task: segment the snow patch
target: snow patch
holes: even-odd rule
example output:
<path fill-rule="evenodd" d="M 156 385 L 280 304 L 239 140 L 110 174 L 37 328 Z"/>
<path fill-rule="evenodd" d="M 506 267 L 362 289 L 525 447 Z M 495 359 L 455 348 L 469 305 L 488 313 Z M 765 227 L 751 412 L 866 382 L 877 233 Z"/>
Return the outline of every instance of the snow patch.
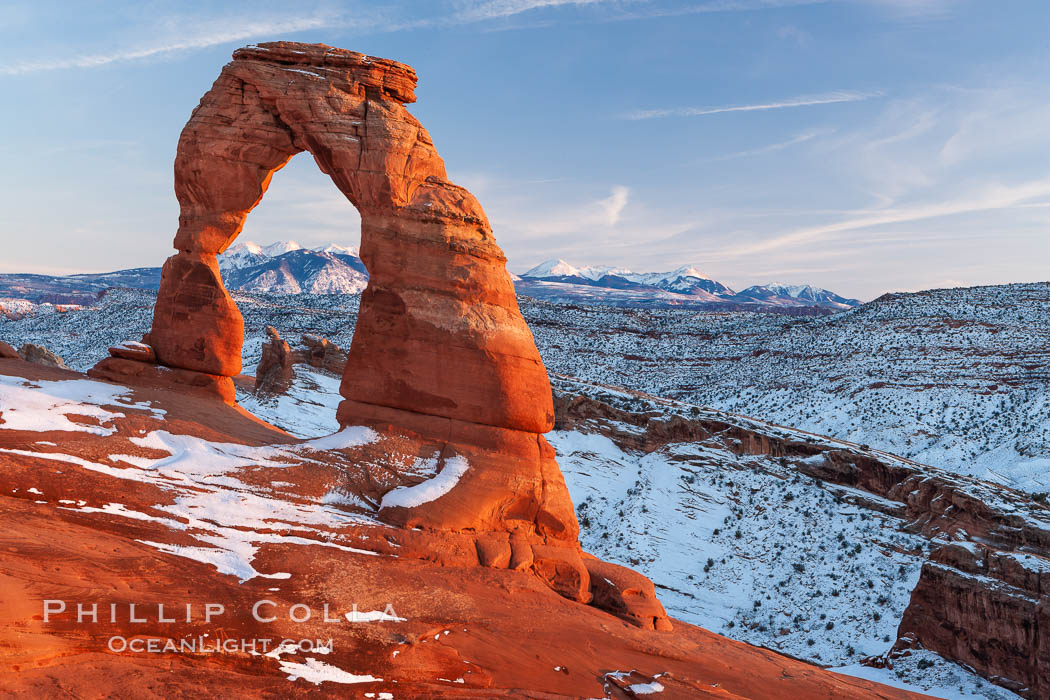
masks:
<path fill-rule="evenodd" d="M 86 379 L 66 380 L 27 380 L 20 377 L 0 375 L 0 430 L 17 430 L 38 432 L 51 431 L 82 432 L 103 436 L 113 435 L 117 429 L 111 425 L 114 419 L 126 417 L 124 413 L 108 410 L 102 406 L 116 406 L 149 411 L 152 417 L 163 417 L 164 411 L 150 406 L 149 402 L 135 402 L 128 399 L 129 388 Z M 70 420 L 71 415 L 84 416 L 97 420 L 100 425 L 86 425 Z"/>
<path fill-rule="evenodd" d="M 408 508 L 416 507 L 435 500 L 451 491 L 466 472 L 469 467 L 469 463 L 464 457 L 457 455 L 445 460 L 444 468 L 433 477 L 421 483 L 411 486 L 400 486 L 385 494 L 382 500 L 381 508 L 402 507 Z"/>
<path fill-rule="evenodd" d="M 319 685 L 325 682 L 331 682 L 345 684 L 354 684 L 383 681 L 383 679 L 368 675 L 353 674 L 313 658 L 306 658 L 306 663 L 302 664 L 284 660 L 280 660 L 281 671 L 288 674 L 287 678 L 290 682 L 302 679 L 315 685 Z"/>

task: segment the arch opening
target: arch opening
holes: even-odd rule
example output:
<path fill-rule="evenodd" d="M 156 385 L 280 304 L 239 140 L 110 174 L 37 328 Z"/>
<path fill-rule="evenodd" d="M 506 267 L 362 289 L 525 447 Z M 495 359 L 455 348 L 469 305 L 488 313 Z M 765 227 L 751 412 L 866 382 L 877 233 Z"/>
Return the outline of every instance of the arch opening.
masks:
<path fill-rule="evenodd" d="M 238 237 L 231 247 L 251 241 L 263 246 L 291 240 L 308 250 L 331 244 L 359 250 L 361 221 L 360 213 L 318 167 L 310 154 L 304 151 L 296 154 L 278 171 L 273 174 L 268 189 L 259 203 L 248 216 Z"/>
<path fill-rule="evenodd" d="M 261 419 L 304 440 L 330 434 L 339 429 L 335 414 L 340 399 L 338 391 L 352 337 L 360 296 L 368 282 L 368 271 L 358 256 L 360 241 L 360 213 L 317 166 L 309 153 L 300 152 L 273 174 L 262 200 L 248 215 L 237 239 L 218 259 L 223 282 L 238 305 L 244 319 L 245 334 L 242 352 L 243 375 L 234 379 L 239 406 Z M 330 303 L 308 297 L 287 302 L 295 306 L 295 315 L 259 313 L 270 307 L 246 303 L 240 293 L 346 295 L 339 307 L 344 310 L 338 319 L 332 316 Z"/>

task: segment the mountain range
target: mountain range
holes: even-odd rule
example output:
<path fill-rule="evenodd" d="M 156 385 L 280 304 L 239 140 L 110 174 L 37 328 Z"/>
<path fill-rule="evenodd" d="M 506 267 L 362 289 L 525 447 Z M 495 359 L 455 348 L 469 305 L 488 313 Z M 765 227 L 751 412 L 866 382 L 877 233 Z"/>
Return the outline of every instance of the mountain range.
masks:
<path fill-rule="evenodd" d="M 231 247 L 218 259 L 225 283 L 230 290 L 272 293 L 356 294 L 364 291 L 368 281 L 368 272 L 360 258 L 358 248 L 333 245 L 304 250 L 296 241 L 280 242 L 264 247 L 251 241 Z"/>
<path fill-rule="evenodd" d="M 720 311 L 766 311 L 795 314 L 826 314 L 849 309 L 861 303 L 809 285 L 769 284 L 749 287 L 738 292 L 708 277 L 695 267 L 685 266 L 669 272 L 637 273 L 620 267 L 576 267 L 562 260 L 550 260 L 519 276 L 512 275 L 518 294 L 548 301 L 627 307 L 665 308 L 678 307 Z M 356 247 L 333 245 L 306 249 L 294 241 L 284 241 L 265 246 L 249 241 L 233 246 L 218 258 L 226 287 L 234 291 L 268 293 L 359 294 L 367 286 L 368 273 Z M 160 280 L 160 267 L 130 269 L 107 273 L 54 276 L 30 274 L 0 274 L 0 312 L 16 313 L 25 302 L 90 305 L 100 292 L 113 286 L 157 290 Z"/>
<path fill-rule="evenodd" d="M 777 311 L 789 313 L 827 313 L 846 310 L 858 306 L 860 302 L 811 285 L 788 285 L 777 283 L 751 286 L 739 292 L 707 276 L 694 266 L 684 266 L 670 272 L 637 273 L 627 269 L 604 266 L 576 267 L 560 259 L 546 261 L 515 279 L 516 291 L 527 296 L 553 301 L 587 303 L 616 306 L 640 306 L 651 307 L 676 306 L 714 310 L 738 310 Z"/>

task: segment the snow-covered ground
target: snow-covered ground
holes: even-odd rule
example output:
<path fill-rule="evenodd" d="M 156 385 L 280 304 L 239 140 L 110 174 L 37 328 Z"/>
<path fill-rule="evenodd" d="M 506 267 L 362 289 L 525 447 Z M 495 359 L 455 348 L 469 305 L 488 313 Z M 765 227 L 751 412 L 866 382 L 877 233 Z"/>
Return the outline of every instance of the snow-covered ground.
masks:
<path fill-rule="evenodd" d="M 724 314 L 562 306 L 522 299 L 522 306 L 549 371 L 726 410 L 886 450 L 954 472 L 1012 484 L 1029 491 L 1050 491 L 1050 284 L 1030 284 L 901 295 L 831 317 L 783 317 L 765 314 Z M 550 436 L 577 508 L 585 549 L 650 575 L 670 614 L 727 635 L 876 680 L 944 697 L 1016 698 L 963 668 L 926 652 L 895 660 L 892 670 L 857 666 L 861 657 L 888 651 L 930 542 L 903 531 L 900 519 L 855 503 L 847 489 L 816 481 L 769 457 L 741 456 L 713 443 L 675 443 L 644 455 L 598 434 L 561 430 Z M 0 340 L 38 342 L 57 352 L 74 368 L 85 369 L 106 355 L 106 345 L 137 338 L 150 328 L 152 293 L 124 291 L 110 293 L 97 307 L 59 313 L 44 308 L 18 321 L 0 322 Z M 245 370 L 252 373 L 269 324 L 293 344 L 301 333 L 314 333 L 348 348 L 357 311 L 357 296 L 237 295 L 246 323 Z M 241 392 L 242 406 L 303 438 L 333 432 L 338 379 L 299 364 L 290 395 L 265 401 Z M 623 393 L 625 404 L 645 402 Z"/>
<path fill-rule="evenodd" d="M 866 678 L 944 698 L 1017 698 L 1014 694 L 989 683 L 971 671 L 928 651 L 893 660 L 893 668 L 875 669 L 860 664 L 861 658 L 885 654 L 896 640 L 896 631 L 932 542 L 904 531 L 905 520 L 851 502 L 855 491 L 800 475 L 793 468 L 766 456 L 738 456 L 728 449 L 702 443 L 673 443 L 648 454 L 622 448 L 602 434 L 556 430 L 549 437 L 577 508 L 583 547 L 601 558 L 639 570 L 655 582 L 659 597 L 671 615 L 731 637 Z"/>
<path fill-rule="evenodd" d="M 568 306 L 523 300 L 523 309 L 549 371 L 723 409 L 879 448 L 928 464 L 1038 492 L 1050 491 L 1050 283 L 940 290 L 900 295 L 828 317 L 789 317 L 766 314 L 722 314 Z"/>
<path fill-rule="evenodd" d="M 961 473 L 1006 483 L 1030 492 L 1050 492 L 1050 283 L 940 290 L 900 295 L 828 317 L 793 317 L 771 314 L 715 313 L 559 305 L 521 298 L 521 305 L 549 371 L 592 381 L 612 384 L 713 407 L 864 444 Z M 0 320 L 0 338 L 16 346 L 26 341 L 39 343 L 60 354 L 72 368 L 84 370 L 106 355 L 106 345 L 140 338 L 150 327 L 154 295 L 149 291 L 110 291 L 97 306 L 60 312 L 45 304 L 18 321 Z M 300 333 L 315 333 L 345 348 L 350 345 L 359 301 L 357 295 L 235 295 L 246 321 L 245 372 L 254 372 L 266 325 L 273 325 L 293 345 Z"/>
<path fill-rule="evenodd" d="M 233 575 L 244 581 L 255 577 L 286 578 L 284 573 L 263 574 L 252 566 L 259 543 L 281 542 L 322 545 L 369 554 L 337 543 L 331 531 L 346 523 L 376 523 L 370 517 L 351 514 L 327 501 L 293 503 L 275 496 L 272 487 L 260 488 L 241 480 L 248 468 L 280 468 L 309 459 L 312 453 L 367 444 L 378 439 L 377 433 L 365 427 L 351 427 L 329 436 L 298 444 L 253 447 L 232 443 L 220 443 L 157 429 L 128 439 L 135 446 L 167 454 L 156 458 L 114 453 L 99 461 L 62 453 L 61 446 L 50 442 L 27 445 L 25 449 L 0 448 L 0 456 L 7 458 L 27 457 L 97 472 L 123 480 L 145 483 L 172 494 L 172 503 L 153 505 L 150 513 L 129 509 L 118 500 L 99 508 L 68 502 L 58 507 L 86 512 L 103 512 L 127 518 L 161 523 L 171 530 L 188 534 L 196 543 L 191 545 L 142 541 L 158 550 L 210 564 L 220 573 Z M 0 374 L 0 430 L 87 432 L 108 437 L 116 431 L 111 423 L 125 414 L 103 406 L 124 407 L 162 417 L 164 410 L 126 399 L 127 390 L 106 382 L 79 379 L 58 381 L 28 380 Z M 95 418 L 99 426 L 70 422 L 68 414 Z M 52 499 L 52 495 L 29 486 L 42 503 Z M 285 534 L 270 533 L 276 522 L 283 524 Z"/>
<path fill-rule="evenodd" d="M 696 443 L 677 443 L 647 454 L 624 451 L 603 435 L 561 430 L 550 435 L 581 521 L 583 545 L 598 556 L 642 570 L 660 586 L 661 600 L 675 616 L 720 633 L 825 664 L 842 664 L 885 652 L 896 639 L 896 629 L 918 577 L 927 540 L 901 532 L 902 521 L 837 499 L 838 487 L 823 487 L 768 458 L 738 457 L 727 450 Z"/>
<path fill-rule="evenodd" d="M 975 697 L 997 700 L 1017 700 L 1020 696 L 993 684 L 957 664 L 946 661 L 936 654 L 923 650 L 917 650 L 909 656 L 894 660 L 894 668 L 875 668 L 857 664 L 833 668 L 833 671 L 948 700 L 971 700 Z"/>
<path fill-rule="evenodd" d="M 146 290 L 111 289 L 96 305 L 60 312 L 51 304 L 36 305 L 30 314 L 18 320 L 0 320 L 0 339 L 18 347 L 26 341 L 43 345 L 63 358 L 71 369 L 85 371 L 108 355 L 107 347 L 129 340 L 138 340 L 151 329 L 156 293 Z M 261 346 L 266 339 L 265 328 L 271 324 L 293 346 L 303 334 L 316 334 L 344 348 L 350 347 L 360 299 L 359 295 L 317 294 L 233 294 L 245 320 L 245 340 L 242 354 L 245 373 L 252 374 L 261 354 Z"/>
<path fill-rule="evenodd" d="M 342 398 L 338 393 L 340 378 L 304 364 L 296 364 L 293 369 L 295 380 L 287 393 L 274 396 L 261 396 L 241 389 L 237 390 L 237 401 L 246 410 L 295 436 L 304 438 L 331 433 L 340 429 L 335 413 Z"/>

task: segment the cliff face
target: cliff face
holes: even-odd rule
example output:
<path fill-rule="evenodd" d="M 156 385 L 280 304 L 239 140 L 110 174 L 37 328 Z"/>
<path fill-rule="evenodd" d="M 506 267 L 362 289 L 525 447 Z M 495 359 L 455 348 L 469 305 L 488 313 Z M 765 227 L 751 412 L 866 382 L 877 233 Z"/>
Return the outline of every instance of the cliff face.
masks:
<path fill-rule="evenodd" d="M 867 492 L 893 504 L 888 507 L 909 520 L 909 530 L 931 537 L 942 535 L 988 543 L 1005 549 L 1025 548 L 1035 552 L 1050 552 L 1050 510 L 1027 495 L 1003 486 L 959 475 L 868 447 L 763 422 L 738 415 L 704 409 L 693 416 L 680 409 L 672 415 L 626 411 L 584 396 L 566 394 L 556 397 L 556 428 L 570 429 L 592 420 L 602 425 L 602 431 L 623 444 L 648 452 L 670 443 L 716 440 L 737 454 L 782 458 L 804 475 Z M 620 430 L 617 425 L 634 426 L 634 430 Z"/>
<path fill-rule="evenodd" d="M 1042 556 L 1001 551 L 978 545 L 954 543 L 936 550 L 925 565 L 899 628 L 899 638 L 890 658 L 912 647 L 926 648 L 971 666 L 987 678 L 1028 698 L 1050 698 L 1050 560 Z"/>

